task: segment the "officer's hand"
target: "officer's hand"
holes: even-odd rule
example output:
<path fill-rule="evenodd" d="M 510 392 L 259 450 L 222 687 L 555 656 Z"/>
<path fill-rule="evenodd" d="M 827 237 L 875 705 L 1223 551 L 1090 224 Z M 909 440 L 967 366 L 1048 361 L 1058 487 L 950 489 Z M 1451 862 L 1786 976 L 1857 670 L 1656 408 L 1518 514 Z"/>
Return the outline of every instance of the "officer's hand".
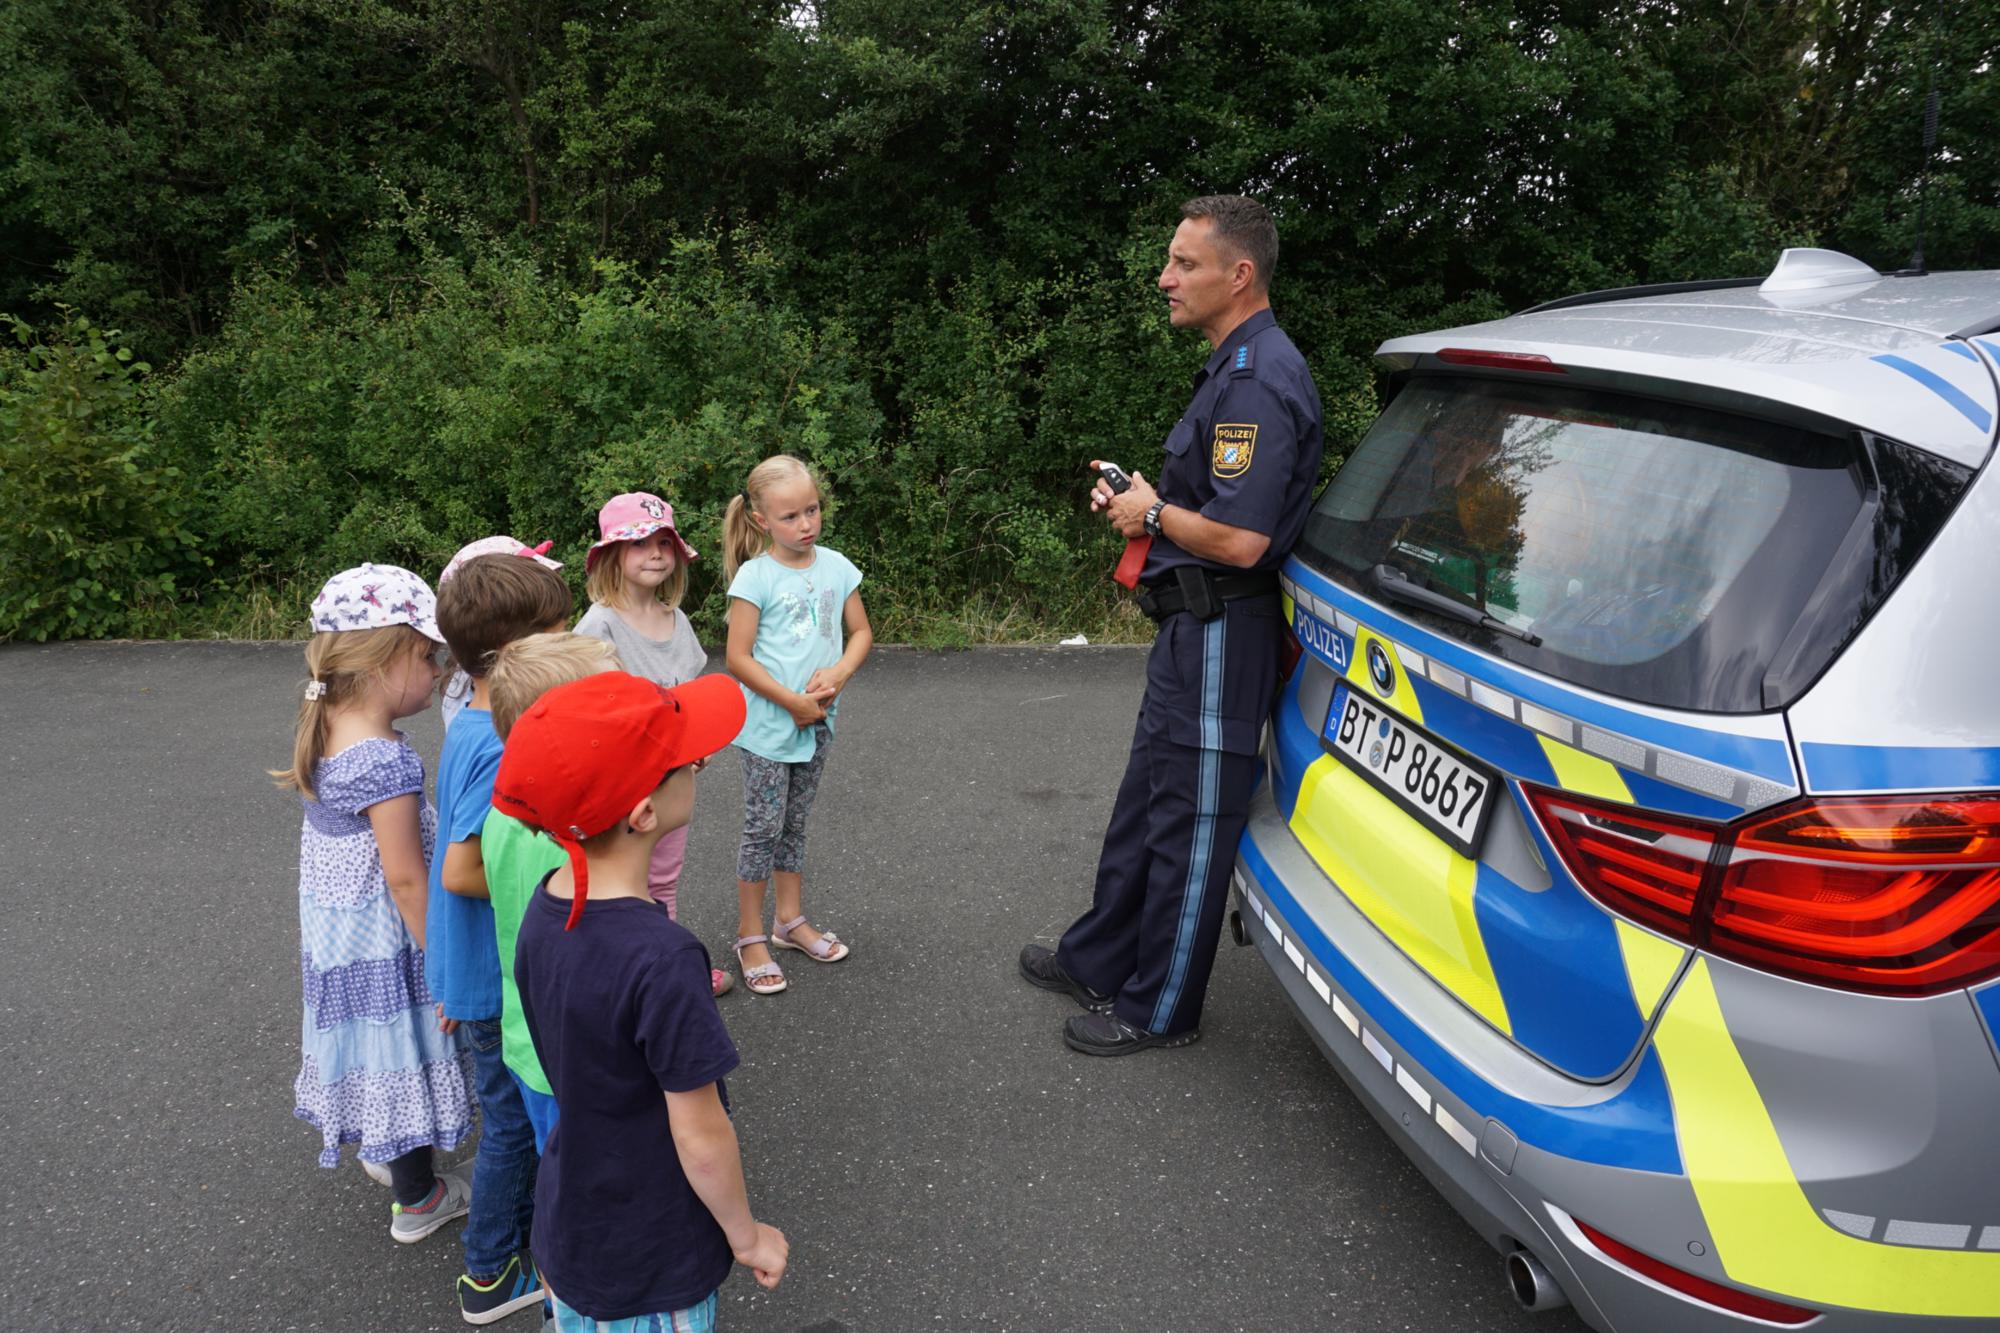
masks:
<path fill-rule="evenodd" d="M 1137 471 L 1131 473 L 1129 489 L 1120 494 L 1107 496 L 1104 507 L 1109 520 L 1119 533 L 1129 539 L 1144 536 L 1144 515 L 1159 498 L 1155 488 Z"/>
<path fill-rule="evenodd" d="M 1108 464 L 1102 460 L 1094 459 L 1089 462 L 1089 468 L 1097 474 L 1094 483 L 1090 498 L 1091 509 L 1093 513 L 1103 510 L 1113 497 L 1115 492 L 1103 474 L 1106 468 L 1122 472 L 1115 464 Z M 1128 484 L 1133 479 L 1127 475 Z"/>
<path fill-rule="evenodd" d="M 1109 502 L 1114 493 L 1100 475 L 1094 484 L 1090 496 L 1090 505 L 1092 513 L 1100 512 Z M 1092 467 L 1096 468 L 1102 465 L 1093 459 Z"/>

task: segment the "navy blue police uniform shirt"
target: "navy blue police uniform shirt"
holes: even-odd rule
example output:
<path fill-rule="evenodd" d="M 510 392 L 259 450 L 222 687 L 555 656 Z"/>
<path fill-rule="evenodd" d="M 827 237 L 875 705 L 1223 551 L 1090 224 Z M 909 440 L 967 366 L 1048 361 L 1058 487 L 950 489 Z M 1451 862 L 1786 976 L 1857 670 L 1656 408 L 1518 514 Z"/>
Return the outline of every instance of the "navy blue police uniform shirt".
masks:
<path fill-rule="evenodd" d="M 689 1092 L 720 1081 L 739 1059 L 711 995 L 709 957 L 700 942 L 654 901 L 620 898 L 588 901 L 574 930 L 564 931 L 571 903 L 548 895 L 544 878 L 529 904 L 517 941 L 516 976 L 528 1028 L 558 1104 L 559 1116 L 539 1170 L 531 1247 L 542 1273 L 567 1305 L 594 1319 L 615 1320 L 686 1308 L 720 1287 L 734 1261 L 724 1233 L 685 1177 L 673 1141 L 663 1092 Z"/>
<path fill-rule="evenodd" d="M 1320 399 L 1303 357 L 1266 307 L 1243 321 L 1218 347 L 1195 378 L 1191 402 L 1167 438 L 1155 490 L 1168 504 L 1195 511 L 1213 521 L 1269 535 L 1271 544 L 1253 570 L 1279 568 L 1304 528 L 1323 452 Z M 1242 572 L 1187 552 L 1163 535 L 1154 540 L 1140 576 L 1147 585 L 1168 577 L 1175 566 L 1193 564 L 1224 572 Z"/>

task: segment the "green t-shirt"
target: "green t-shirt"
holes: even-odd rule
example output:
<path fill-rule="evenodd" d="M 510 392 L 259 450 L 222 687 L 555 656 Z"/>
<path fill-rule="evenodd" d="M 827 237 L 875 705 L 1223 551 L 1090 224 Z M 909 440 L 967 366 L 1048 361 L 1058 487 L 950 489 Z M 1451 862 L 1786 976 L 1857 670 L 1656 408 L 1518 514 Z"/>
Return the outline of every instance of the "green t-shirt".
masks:
<path fill-rule="evenodd" d="M 527 909 L 541 881 L 554 869 L 566 863 L 566 854 L 556 843 L 513 818 L 495 810 L 489 813 L 481 831 L 480 850 L 491 902 L 501 974 L 502 1053 L 505 1064 L 529 1087 L 552 1096 L 552 1089 L 540 1063 L 527 1027 L 514 974 L 516 940 Z"/>

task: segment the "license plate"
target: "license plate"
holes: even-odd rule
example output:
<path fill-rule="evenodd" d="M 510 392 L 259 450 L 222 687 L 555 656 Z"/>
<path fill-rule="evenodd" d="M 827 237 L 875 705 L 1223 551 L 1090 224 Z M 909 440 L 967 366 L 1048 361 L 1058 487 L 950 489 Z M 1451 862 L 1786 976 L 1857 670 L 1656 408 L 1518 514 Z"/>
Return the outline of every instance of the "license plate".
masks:
<path fill-rule="evenodd" d="M 1476 857 L 1497 781 L 1493 773 L 1344 683 L 1337 685 L 1322 734 L 1322 746 L 1466 857 Z"/>

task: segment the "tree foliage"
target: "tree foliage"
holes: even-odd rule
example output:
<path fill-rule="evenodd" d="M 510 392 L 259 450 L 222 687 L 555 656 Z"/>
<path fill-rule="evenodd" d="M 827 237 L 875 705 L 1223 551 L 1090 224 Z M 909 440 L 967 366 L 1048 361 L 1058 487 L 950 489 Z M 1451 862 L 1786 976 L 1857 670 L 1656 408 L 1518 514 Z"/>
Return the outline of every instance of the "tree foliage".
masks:
<path fill-rule="evenodd" d="M 704 534 L 750 461 L 780 447 L 811 455 L 831 476 L 840 507 L 830 537 L 863 563 L 894 631 L 912 634 L 971 605 L 1018 602 L 1032 620 L 1102 613 L 1110 540 L 1078 510 L 1077 464 L 1105 454 L 1147 467 L 1202 348 L 1167 329 L 1149 286 L 1179 200 L 1197 192 L 1250 191 L 1278 213 L 1284 246 L 1273 299 L 1318 374 L 1337 453 L 1364 428 L 1376 404 L 1367 354 L 1387 335 L 1481 318 L 1580 288 L 1763 271 L 1783 244 L 1829 244 L 1891 269 L 1910 255 L 1920 215 L 1933 268 L 2000 263 L 2000 154 L 1985 131 L 2000 110 L 2000 9 L 1866 6 L 1847 0 L 1646 0 L 1615 6 L 1560 0 L 1149 0 L 620 2 L 420 0 L 12 0 L 0 16 L 0 303 L 30 330 L 5 365 L 16 433 L 64 348 L 94 346 L 91 319 L 115 320 L 159 375 L 75 381 L 120 394 L 116 430 L 70 452 L 130 459 L 196 541 L 163 540 L 154 579 L 67 621 L 12 603 L 0 633 L 114 633 L 169 595 L 221 604 L 255 587 L 293 598 L 340 562 L 372 557 L 432 569 L 462 540 L 508 528 L 581 546 L 596 504 L 618 489 L 660 488 Z M 1923 101 L 1940 93 L 1940 152 L 1922 155 Z"/>

